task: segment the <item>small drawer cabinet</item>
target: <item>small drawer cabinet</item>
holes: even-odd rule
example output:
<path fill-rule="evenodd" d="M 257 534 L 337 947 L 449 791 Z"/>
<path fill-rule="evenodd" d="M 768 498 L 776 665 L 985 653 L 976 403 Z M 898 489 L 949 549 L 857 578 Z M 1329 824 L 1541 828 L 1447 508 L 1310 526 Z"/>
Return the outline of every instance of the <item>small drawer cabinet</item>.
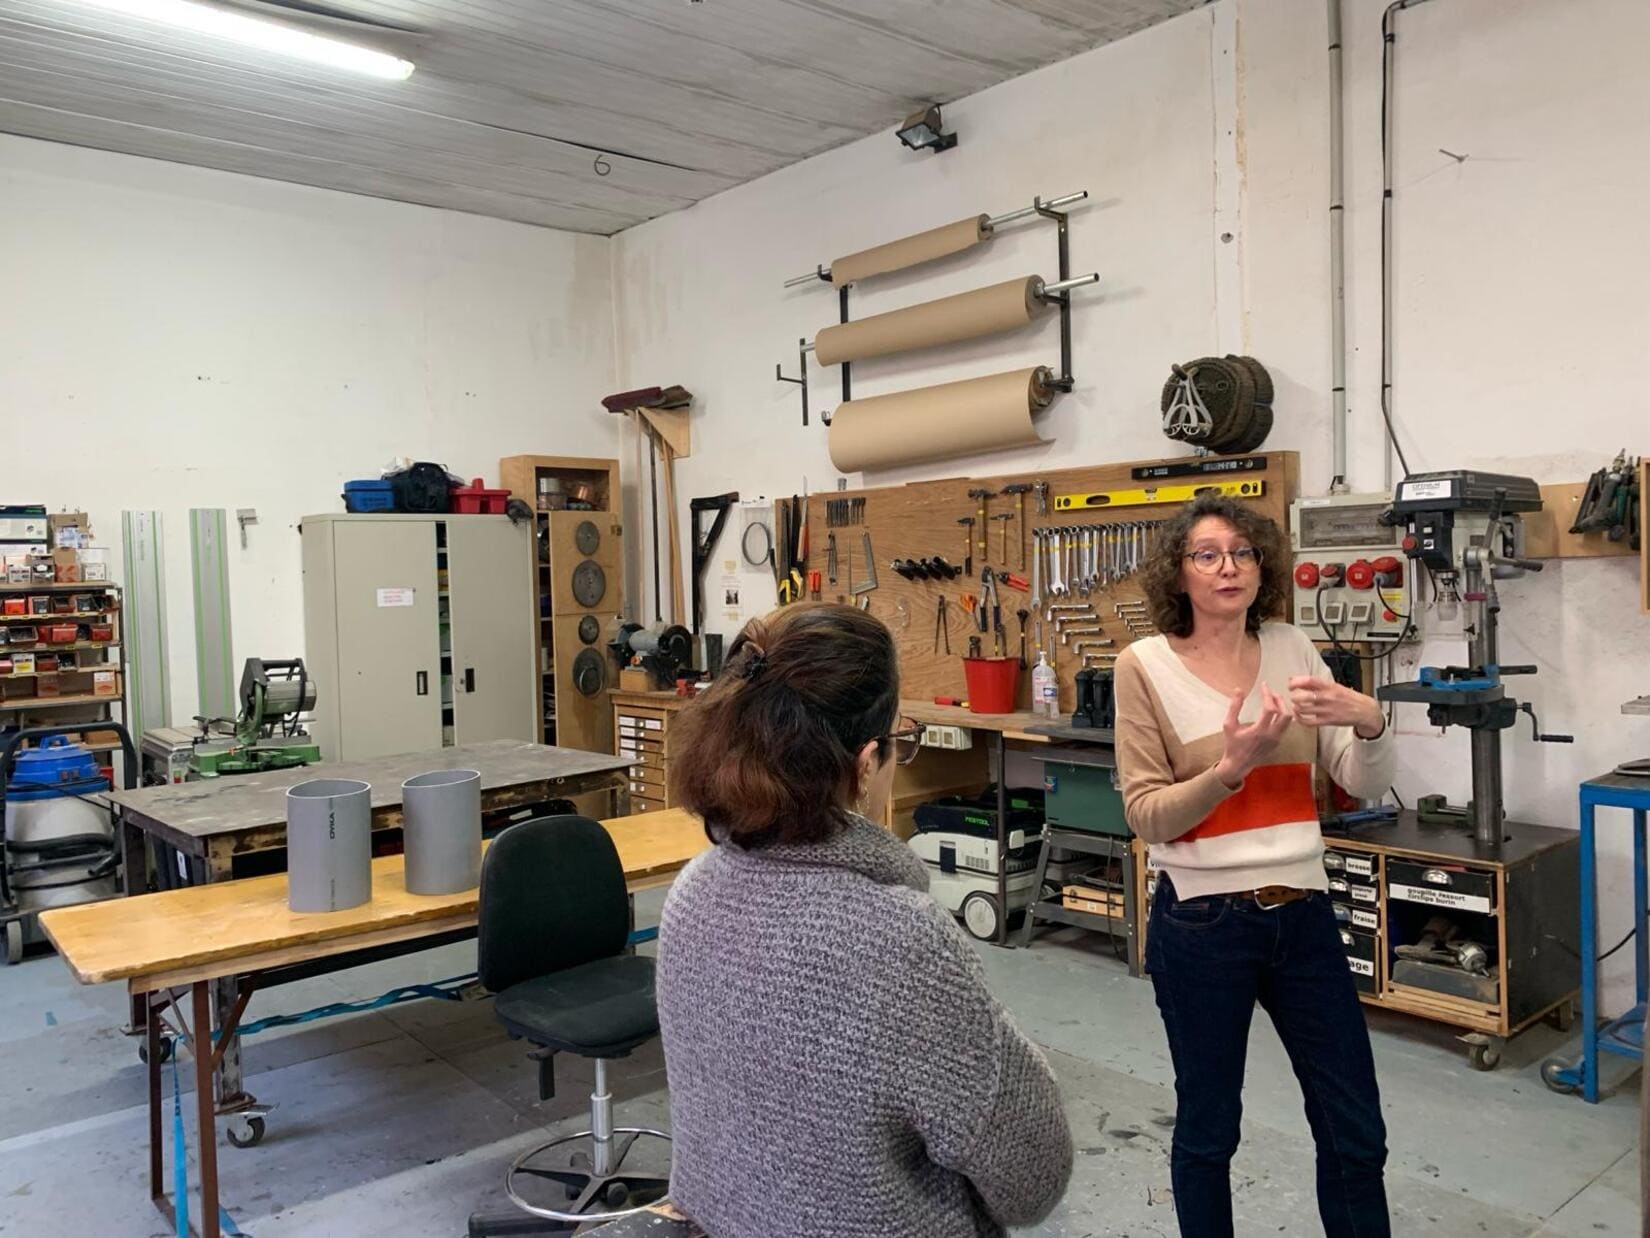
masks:
<path fill-rule="evenodd" d="M 1544 1017 L 1567 1027 L 1579 980 L 1579 846 L 1576 832 L 1509 821 L 1501 848 L 1484 848 L 1470 833 L 1454 827 L 1424 825 L 1407 810 L 1391 825 L 1362 828 L 1353 833 L 1326 832 L 1324 861 L 1341 939 L 1360 996 L 1366 1002 L 1461 1028 L 1473 1066 L 1488 1070 L 1498 1062 L 1503 1041 Z"/>
<path fill-rule="evenodd" d="M 627 758 L 633 762 L 630 775 L 631 810 L 634 815 L 675 806 L 669 795 L 668 780 L 672 724 L 689 700 L 667 692 L 634 692 L 616 691 L 611 694 L 616 755 Z"/>

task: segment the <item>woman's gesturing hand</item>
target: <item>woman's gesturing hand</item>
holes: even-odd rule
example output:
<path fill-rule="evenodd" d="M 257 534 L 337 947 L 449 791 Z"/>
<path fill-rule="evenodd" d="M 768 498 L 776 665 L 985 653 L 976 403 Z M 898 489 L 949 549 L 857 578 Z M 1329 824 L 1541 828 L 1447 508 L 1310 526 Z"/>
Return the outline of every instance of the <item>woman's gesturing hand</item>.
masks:
<path fill-rule="evenodd" d="M 1352 726 L 1361 737 L 1371 739 L 1379 736 L 1385 724 L 1379 703 L 1369 696 L 1335 682 L 1308 676 L 1294 676 L 1289 681 L 1290 695 L 1296 717 L 1304 724 L 1314 726 Z"/>
<path fill-rule="evenodd" d="M 1262 764 L 1278 745 L 1293 718 L 1290 705 L 1263 683 L 1260 687 L 1262 708 L 1259 716 L 1252 724 L 1239 723 L 1239 714 L 1247 694 L 1241 691 L 1233 691 L 1223 725 L 1225 752 L 1216 769 L 1221 781 L 1231 788 L 1237 788 L 1250 771 Z"/>

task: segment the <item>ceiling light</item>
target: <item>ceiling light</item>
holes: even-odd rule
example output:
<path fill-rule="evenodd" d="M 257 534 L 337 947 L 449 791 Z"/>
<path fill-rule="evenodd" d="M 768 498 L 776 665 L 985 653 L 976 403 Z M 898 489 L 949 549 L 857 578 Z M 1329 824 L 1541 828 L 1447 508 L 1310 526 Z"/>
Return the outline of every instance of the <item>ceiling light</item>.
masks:
<path fill-rule="evenodd" d="M 386 79 L 405 80 L 416 67 L 407 60 L 360 45 L 308 32 L 294 25 L 249 16 L 190 0 L 81 0 L 96 7 L 184 28 L 201 34 L 221 38 L 280 55 Z"/>
<path fill-rule="evenodd" d="M 909 149 L 916 150 L 929 149 L 936 153 L 949 149 L 957 144 L 957 135 L 953 133 L 947 134 L 942 132 L 941 112 L 938 105 L 933 105 L 908 117 L 897 132 L 897 136 Z"/>

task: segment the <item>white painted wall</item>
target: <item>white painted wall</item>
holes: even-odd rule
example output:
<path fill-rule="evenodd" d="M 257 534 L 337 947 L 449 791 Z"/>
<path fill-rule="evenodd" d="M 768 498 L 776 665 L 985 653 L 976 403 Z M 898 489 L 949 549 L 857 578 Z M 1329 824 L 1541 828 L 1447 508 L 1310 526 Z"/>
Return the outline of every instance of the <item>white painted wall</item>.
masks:
<path fill-rule="evenodd" d="M 233 542 L 231 582 L 235 658 L 298 654 L 303 630 L 297 521 L 306 513 L 340 511 L 343 480 L 373 475 L 394 455 L 433 460 L 496 485 L 500 456 L 522 452 L 612 455 L 618 433 L 598 404 L 614 377 L 608 240 L 167 163 L 0 136 L 0 416 L 6 429 L 0 484 L 5 500 L 84 508 L 118 564 L 122 510 L 160 508 L 166 524 L 173 717 L 185 720 L 197 710 L 187 512 L 192 506 L 258 510 L 245 552 Z"/>
<path fill-rule="evenodd" d="M 1299 450 L 1307 493 L 1329 484 L 1326 31 L 1323 5 L 1302 0 L 1222 0 L 1208 8 L 945 107 L 961 145 L 940 157 L 908 153 L 881 133 L 620 234 L 614 253 L 621 386 L 681 382 L 697 393 L 694 457 L 678 466 L 680 495 L 834 488 L 823 428 L 801 426 L 794 389 L 772 381 L 775 361 L 794 373 L 796 340 L 835 320 L 835 297 L 824 285 L 782 291 L 782 281 L 834 256 L 980 211 L 994 213 L 1079 187 L 1093 196 L 1072 220 L 1073 269 L 1102 271 L 1100 293 L 1077 293 L 1074 391 L 1043 419 L 1048 446 L 867 476 L 870 485 L 971 472 L 997 474 L 1170 454 L 1154 419 L 1158 392 L 1169 361 L 1239 347 L 1264 359 L 1277 381 L 1279 426 L 1268 446 Z M 1551 481 L 1579 481 L 1623 445 L 1647 452 L 1644 414 L 1624 378 L 1650 327 L 1643 296 L 1650 264 L 1637 224 L 1650 184 L 1650 83 L 1635 62 L 1650 33 L 1650 8 L 1632 0 L 1449 0 L 1400 15 L 1397 158 L 1395 410 L 1412 468 L 1493 468 Z M 1573 825 L 1576 782 L 1650 748 L 1650 724 L 1618 716 L 1620 701 L 1650 689 L 1649 619 L 1638 612 L 1629 562 L 1565 562 L 1503 588 L 1505 657 L 1540 664 L 1540 676 L 1518 682 L 1549 730 L 1576 732 L 1573 748 L 1531 744 L 1527 729 L 1508 738 L 1507 796 L 1513 814 L 1548 824 Z M 1351 483 L 1379 490 L 1386 480 L 1378 408 L 1380 0 L 1346 0 Z M 1022 225 L 975 254 L 877 282 L 854 299 L 856 317 L 1054 265 L 1049 231 Z M 855 394 L 872 394 L 1057 359 L 1057 329 L 1049 322 L 1022 335 L 855 366 Z M 1403 716 L 1401 794 L 1468 793 L 1466 736 L 1430 732 L 1418 712 Z M 1605 935 L 1613 941 L 1629 922 L 1625 830 L 1613 829 L 1604 843 Z M 1430 623 L 1425 662 L 1460 661 L 1461 643 Z M 759 613 L 772 601 L 772 581 L 746 571 L 742 613 Z M 813 369 L 817 402 L 835 405 L 836 372 Z M 1616 1002 L 1630 951 L 1612 961 Z"/>

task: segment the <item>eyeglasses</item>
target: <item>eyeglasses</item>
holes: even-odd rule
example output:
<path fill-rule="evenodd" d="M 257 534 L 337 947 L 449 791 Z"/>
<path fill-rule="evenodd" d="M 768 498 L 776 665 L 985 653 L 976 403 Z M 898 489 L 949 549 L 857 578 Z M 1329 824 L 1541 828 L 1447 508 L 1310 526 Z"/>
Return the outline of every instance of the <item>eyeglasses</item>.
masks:
<path fill-rule="evenodd" d="M 1258 568 L 1262 561 L 1261 551 L 1255 547 L 1240 547 L 1227 551 L 1223 551 L 1207 548 L 1188 553 L 1184 557 L 1191 562 L 1196 570 L 1204 574 L 1212 574 L 1220 570 L 1225 560 L 1230 557 L 1234 570 L 1241 572 Z"/>
<path fill-rule="evenodd" d="M 893 742 L 895 762 L 901 766 L 907 766 L 914 762 L 921 750 L 921 740 L 925 730 L 924 726 L 902 716 L 899 720 L 899 728 L 881 738 Z"/>

